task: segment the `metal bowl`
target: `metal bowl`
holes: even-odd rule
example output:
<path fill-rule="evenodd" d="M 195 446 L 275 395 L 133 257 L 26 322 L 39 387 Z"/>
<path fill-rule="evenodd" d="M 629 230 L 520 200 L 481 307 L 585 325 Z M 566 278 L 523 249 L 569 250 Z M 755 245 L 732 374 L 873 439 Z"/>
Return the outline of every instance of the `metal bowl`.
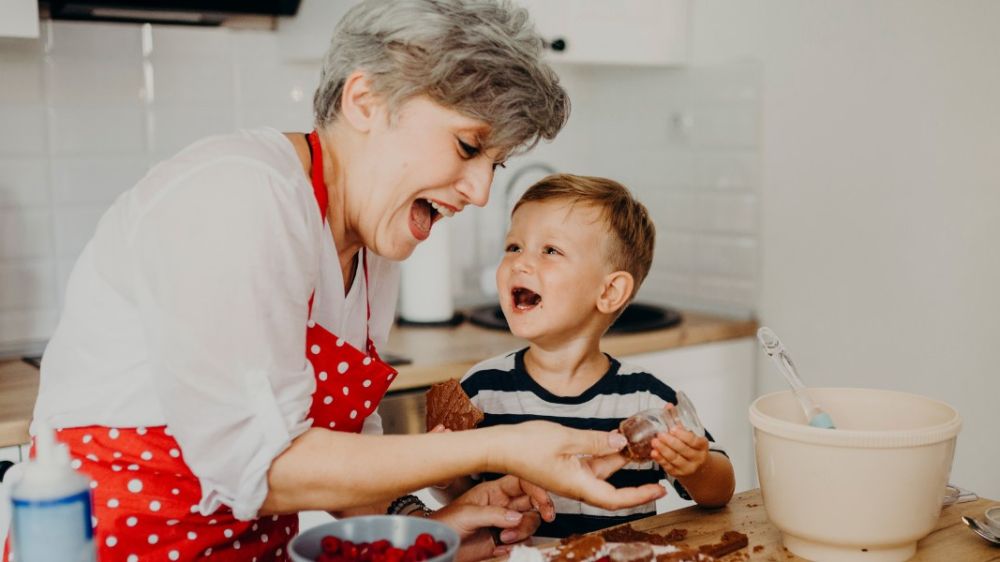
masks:
<path fill-rule="evenodd" d="M 444 524 L 428 518 L 392 515 L 352 517 L 326 523 L 310 529 L 294 538 L 289 545 L 289 552 L 294 562 L 315 562 L 322 551 L 320 542 L 324 536 L 332 536 L 353 542 L 372 542 L 382 539 L 388 540 L 396 547 L 404 549 L 413 544 L 420 533 L 428 533 L 448 546 L 443 554 L 428 559 L 424 562 L 453 562 L 460 543 L 459 535 L 451 528 Z"/>

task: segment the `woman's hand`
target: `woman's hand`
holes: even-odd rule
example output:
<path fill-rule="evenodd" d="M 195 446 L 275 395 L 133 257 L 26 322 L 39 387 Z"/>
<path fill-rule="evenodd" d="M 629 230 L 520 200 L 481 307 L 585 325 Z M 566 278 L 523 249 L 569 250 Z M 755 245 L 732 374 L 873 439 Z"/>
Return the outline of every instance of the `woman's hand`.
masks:
<path fill-rule="evenodd" d="M 496 426 L 483 431 L 496 430 L 492 452 L 488 464 L 488 471 L 517 475 L 552 492 L 568 498 L 577 499 L 601 508 L 612 510 L 644 504 L 664 496 L 666 490 L 658 484 L 648 484 L 638 487 L 616 488 L 603 480 L 627 462 L 619 452 L 626 445 L 626 439 L 616 432 L 585 431 L 566 428 L 550 422 L 534 421 L 510 426 Z"/>
<path fill-rule="evenodd" d="M 506 554 L 514 544 L 527 540 L 539 526 L 541 519 L 551 521 L 556 517 L 551 499 L 543 489 L 513 476 L 506 476 L 497 480 L 477 485 L 431 516 L 449 525 L 459 533 L 462 543 L 457 557 L 460 562 L 467 562 Z M 499 532 L 500 544 L 496 544 L 493 537 L 494 531 Z"/>

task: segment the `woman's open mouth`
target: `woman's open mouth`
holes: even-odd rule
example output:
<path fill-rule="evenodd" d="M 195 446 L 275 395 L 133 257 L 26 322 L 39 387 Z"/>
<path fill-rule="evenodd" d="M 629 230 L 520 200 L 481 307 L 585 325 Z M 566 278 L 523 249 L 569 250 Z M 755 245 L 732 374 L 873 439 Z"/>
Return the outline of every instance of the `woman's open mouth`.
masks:
<path fill-rule="evenodd" d="M 429 237 L 433 224 L 443 217 L 450 217 L 454 215 L 455 211 L 446 205 L 429 199 L 419 198 L 412 203 L 410 211 L 410 229 L 412 234 L 418 241 L 422 241 Z"/>
<path fill-rule="evenodd" d="M 522 311 L 530 310 L 539 305 L 542 301 L 541 295 L 523 287 L 516 287 L 511 291 L 512 301 L 515 309 Z"/>

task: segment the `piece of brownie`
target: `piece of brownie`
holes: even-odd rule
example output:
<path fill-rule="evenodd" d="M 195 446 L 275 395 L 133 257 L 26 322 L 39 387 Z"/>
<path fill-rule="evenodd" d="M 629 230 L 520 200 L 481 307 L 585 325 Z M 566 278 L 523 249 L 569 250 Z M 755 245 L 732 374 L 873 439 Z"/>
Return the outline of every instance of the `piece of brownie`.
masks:
<path fill-rule="evenodd" d="M 748 536 L 737 531 L 726 531 L 722 536 L 720 542 L 699 547 L 699 551 L 712 557 L 719 558 L 748 546 Z"/>
<path fill-rule="evenodd" d="M 426 423 L 428 431 L 440 424 L 451 430 L 455 431 L 475 428 L 484 418 L 483 412 L 474 405 L 465 393 L 457 379 L 450 379 L 444 382 L 432 385 L 426 394 Z"/>
<path fill-rule="evenodd" d="M 636 542 L 645 542 L 654 545 L 664 546 L 683 541 L 687 535 L 687 529 L 671 529 L 666 535 L 661 535 L 637 530 L 629 524 L 627 524 L 602 531 L 601 534 L 607 542 L 623 543 Z"/>

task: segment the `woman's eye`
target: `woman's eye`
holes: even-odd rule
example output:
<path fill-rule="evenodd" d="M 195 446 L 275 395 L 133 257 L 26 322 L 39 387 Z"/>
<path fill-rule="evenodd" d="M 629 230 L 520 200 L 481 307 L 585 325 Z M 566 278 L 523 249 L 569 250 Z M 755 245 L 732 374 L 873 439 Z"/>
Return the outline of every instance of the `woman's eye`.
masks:
<path fill-rule="evenodd" d="M 481 150 L 477 147 L 458 139 L 458 143 L 462 152 L 464 157 L 468 158 L 472 158 L 478 155 Z"/>

